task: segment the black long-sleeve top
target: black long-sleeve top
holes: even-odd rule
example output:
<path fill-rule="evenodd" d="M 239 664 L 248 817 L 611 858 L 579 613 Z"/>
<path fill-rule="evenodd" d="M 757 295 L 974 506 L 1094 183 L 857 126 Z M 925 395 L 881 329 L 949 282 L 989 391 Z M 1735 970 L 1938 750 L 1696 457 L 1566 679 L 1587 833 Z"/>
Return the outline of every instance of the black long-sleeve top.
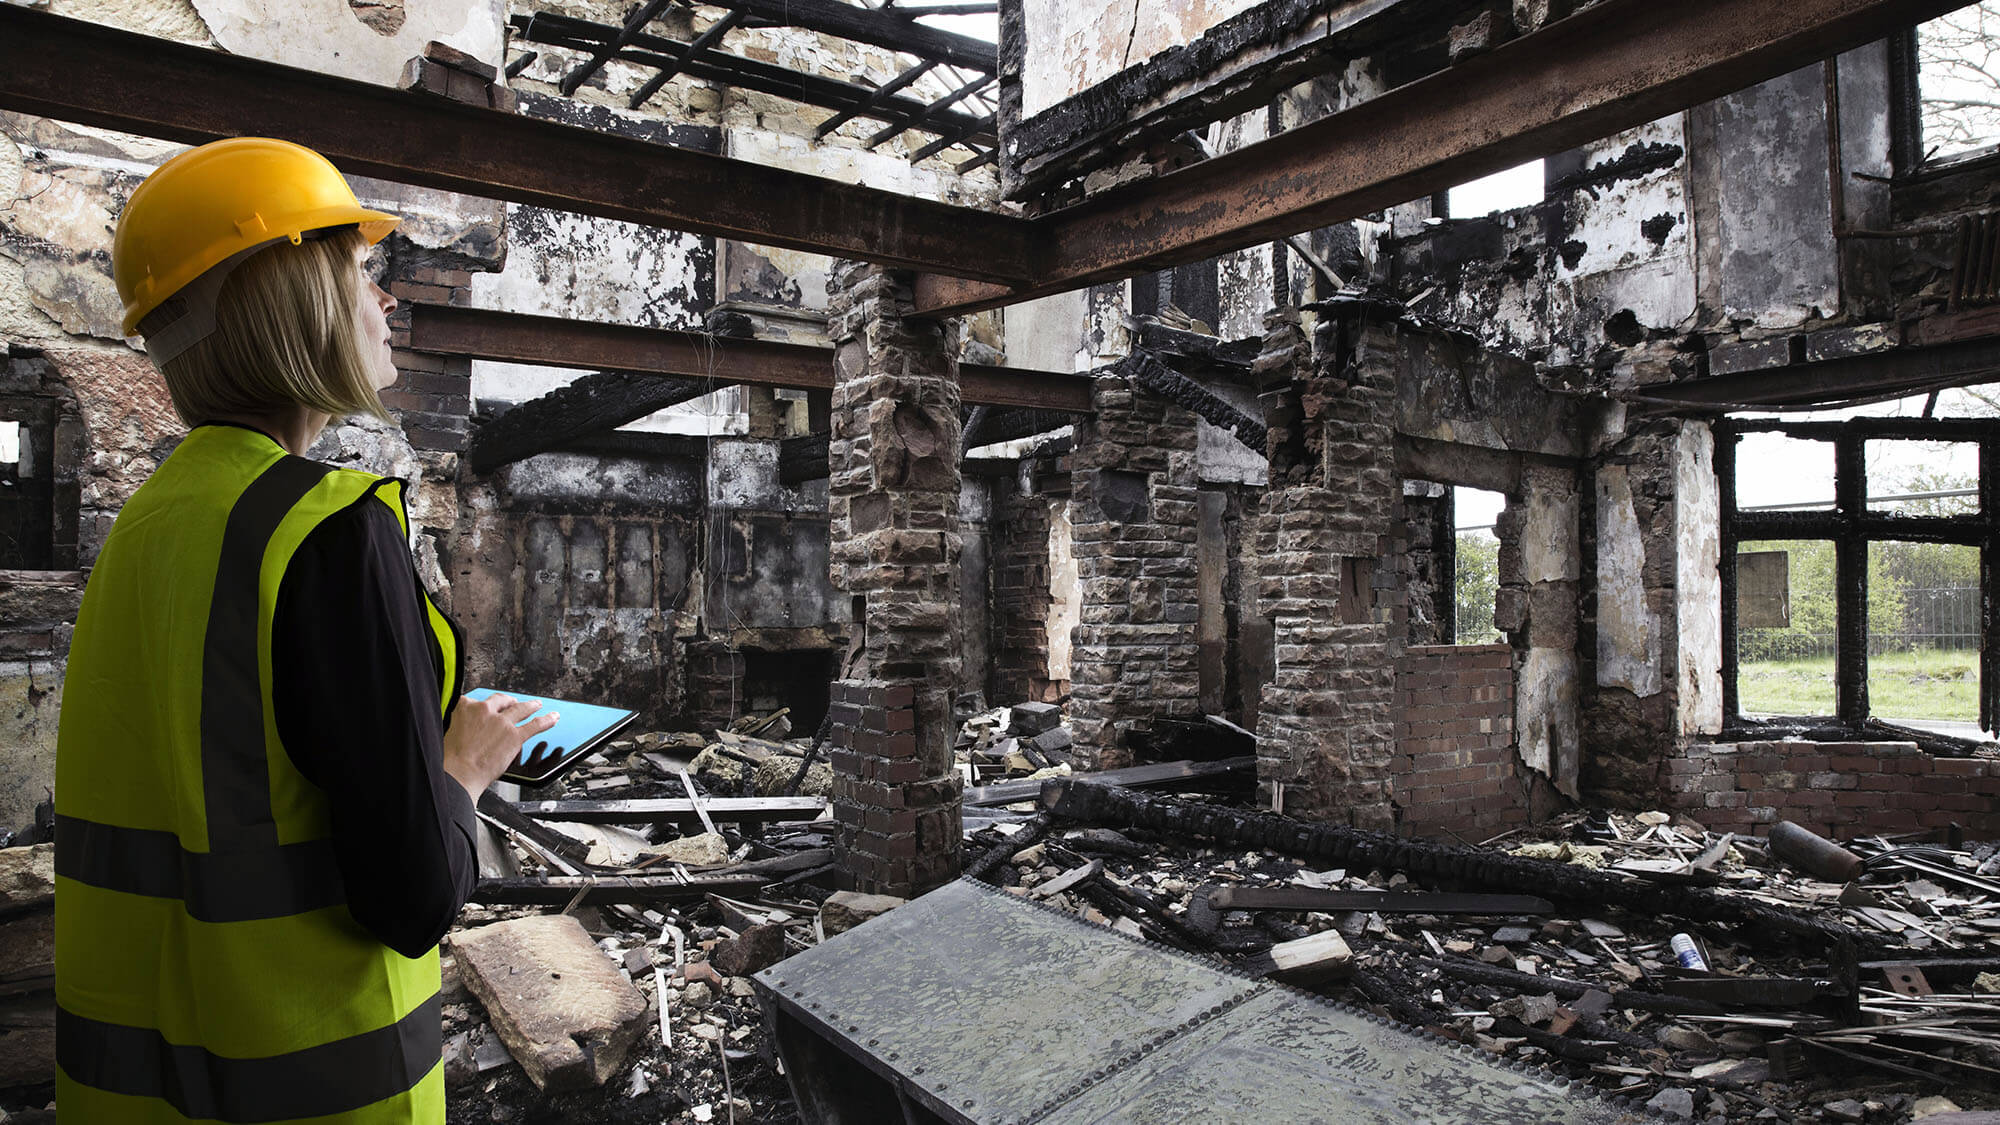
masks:
<path fill-rule="evenodd" d="M 371 499 L 329 517 L 303 539 L 281 581 L 273 626 L 274 711 L 278 732 L 296 768 L 329 796 L 333 845 L 352 917 L 384 943 L 407 957 L 420 957 L 438 944 L 472 891 L 476 876 L 474 808 L 463 787 L 442 769 L 441 677 L 425 609 L 402 529 L 388 507 Z"/>

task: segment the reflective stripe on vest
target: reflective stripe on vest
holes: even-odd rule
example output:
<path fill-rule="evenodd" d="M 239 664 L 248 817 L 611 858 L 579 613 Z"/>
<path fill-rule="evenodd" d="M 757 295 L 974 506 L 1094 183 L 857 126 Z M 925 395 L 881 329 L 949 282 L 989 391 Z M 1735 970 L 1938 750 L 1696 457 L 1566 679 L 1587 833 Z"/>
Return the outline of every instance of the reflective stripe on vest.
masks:
<path fill-rule="evenodd" d="M 438 954 L 407 960 L 363 931 L 346 909 L 324 794 L 298 774 L 278 739 L 271 709 L 270 649 L 278 583 L 298 546 L 325 518 L 359 503 L 384 502 L 407 530 L 400 483 L 291 457 L 266 436 L 234 427 L 199 426 L 124 507 L 93 572 L 73 640 L 59 732 L 57 802 L 57 1078 L 61 1113 L 79 1120 L 265 1122 L 328 1117 L 357 1122 L 443 1121 Z M 441 712 L 455 695 L 461 672 L 459 638 L 425 593 L 435 652 L 442 663 Z"/>

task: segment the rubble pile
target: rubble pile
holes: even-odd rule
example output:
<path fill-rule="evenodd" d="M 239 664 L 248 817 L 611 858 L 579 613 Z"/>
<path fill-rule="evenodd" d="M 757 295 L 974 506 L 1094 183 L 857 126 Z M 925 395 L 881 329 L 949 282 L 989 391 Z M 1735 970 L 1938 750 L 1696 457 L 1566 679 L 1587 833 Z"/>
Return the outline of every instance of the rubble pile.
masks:
<path fill-rule="evenodd" d="M 54 844 L 48 843 L 7 847 L 0 840 L 0 1090 L 11 1090 L 11 1096 L 0 1100 L 0 1122 L 53 1120 L 43 1109 L 52 1101 L 55 1060 L 54 937 Z M 27 1109 L 31 1112 L 8 1114 L 6 1108 Z"/>
<path fill-rule="evenodd" d="M 1302 847 L 1239 846 L 1272 824 L 1253 815 L 1151 799 L 1156 824 L 1089 822 L 1065 816 L 1064 783 L 1050 787 L 1035 818 L 985 827 L 976 838 L 987 877 L 1010 892 L 1058 906 L 1135 936 L 1227 960 L 1241 969 L 1325 994 L 1517 1061 L 1549 1066 L 1674 1118 L 1714 1121 L 1903 1121 L 2000 1106 L 2000 855 L 1992 844 L 1950 848 L 1870 838 L 1852 842 L 1853 879 L 1832 883 L 1773 855 L 1766 840 L 1709 833 L 1686 816 L 1577 814 L 1470 849 L 1349 832 L 1394 860 L 1365 867 L 1321 866 Z M 1549 868 L 1540 886 L 1585 889 L 1630 884 L 1619 902 L 1517 893 L 1519 886 L 1414 879 L 1397 866 L 1441 868 L 1440 854 L 1458 864 L 1484 863 L 1518 880 L 1524 869 Z M 1717 915 L 1706 919 L 1638 907 L 1649 897 Z M 1200 837 L 1161 824 L 1240 826 Z M 1735 924 L 1720 917 L 1730 912 L 1788 925 Z"/>
<path fill-rule="evenodd" d="M 793 737 L 786 711 L 744 718 L 709 735 L 649 731 L 611 742 L 603 757 L 511 803 L 490 794 L 480 802 L 481 818 L 511 845 L 482 858 L 481 883 L 463 919 L 446 941 L 446 1060 L 450 1122 L 784 1122 L 798 1120 L 789 1089 L 765 1035 L 748 976 L 885 907 L 839 895 L 821 918 L 831 867 L 831 821 L 823 819 L 830 777 L 821 740 Z"/>

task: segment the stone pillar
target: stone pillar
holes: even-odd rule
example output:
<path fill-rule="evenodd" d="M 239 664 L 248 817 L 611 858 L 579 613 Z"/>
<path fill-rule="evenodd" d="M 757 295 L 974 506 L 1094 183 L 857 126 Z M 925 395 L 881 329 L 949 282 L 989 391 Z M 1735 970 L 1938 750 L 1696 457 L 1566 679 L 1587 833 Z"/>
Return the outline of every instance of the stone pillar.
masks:
<path fill-rule="evenodd" d="M 1080 595 L 1079 621 L 1073 632 L 1070 719 L 1079 758 L 1097 769 L 1131 765 L 1130 732 L 1155 718 L 1194 718 L 1199 712 L 1197 541 L 1199 522 L 1195 415 L 1159 396 L 1142 392 L 1123 376 L 1104 376 L 1093 381 L 1094 418 L 1075 425 L 1071 510 Z"/>
<path fill-rule="evenodd" d="M 1310 349 L 1295 312 L 1282 310 L 1267 317 L 1267 337 L 1257 367 L 1269 438 L 1271 477 L 1260 508 L 1256 534 L 1259 604 L 1274 626 L 1275 677 L 1264 687 L 1258 718 L 1260 788 L 1267 804 L 1284 812 L 1374 829 L 1393 828 L 1391 763 L 1397 749 L 1393 707 L 1396 667 L 1406 636 L 1402 566 L 1404 525 L 1400 481 L 1394 463 L 1393 419 L 1397 354 L 1394 324 L 1371 323 L 1362 313 L 1338 313 L 1317 325 Z"/>
<path fill-rule="evenodd" d="M 831 580 L 854 599 L 861 646 L 846 675 L 831 688 L 833 795 L 841 885 L 849 889 L 908 896 L 931 889 L 957 875 L 960 849 L 959 779 L 953 767 L 952 701 L 960 678 L 957 596 L 960 405 L 957 367 L 939 322 L 911 316 L 910 277 L 875 266 L 841 262 L 830 282 L 830 336 L 836 352 L 830 455 Z"/>

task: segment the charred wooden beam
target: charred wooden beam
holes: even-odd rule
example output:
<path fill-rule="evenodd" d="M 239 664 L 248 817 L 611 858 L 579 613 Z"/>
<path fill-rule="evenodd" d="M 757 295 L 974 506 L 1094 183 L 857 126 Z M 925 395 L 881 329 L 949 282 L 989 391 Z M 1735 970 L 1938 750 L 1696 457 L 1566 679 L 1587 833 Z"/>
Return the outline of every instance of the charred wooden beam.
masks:
<path fill-rule="evenodd" d="M 1268 435 L 1265 426 L 1190 378 L 1167 366 L 1151 354 L 1141 351 L 1133 354 L 1119 365 L 1126 374 L 1142 387 L 1189 410 L 1213 425 L 1228 432 L 1253 452 L 1264 454 Z"/>
<path fill-rule="evenodd" d="M 514 19 L 513 24 L 529 41 L 581 50 L 595 50 L 610 40 L 620 42 L 614 58 L 657 69 L 669 78 L 678 73 L 836 110 L 851 110 L 889 122 L 891 133 L 909 129 L 973 136 L 991 141 L 996 139 L 990 120 L 910 98 L 894 97 L 877 100 L 872 88 L 709 49 L 695 44 L 644 33 L 627 34 L 615 27 L 565 15 L 539 14 Z"/>
<path fill-rule="evenodd" d="M 691 42 L 685 55 L 680 58 L 681 64 L 713 47 L 741 21 L 741 13 L 727 12 Z M 628 101 L 628 109 L 639 109 L 670 80 L 680 72 L 681 65 L 662 68 L 634 93 Z"/>
<path fill-rule="evenodd" d="M 846 39 L 899 51 L 922 59 L 948 63 L 989 74 L 998 73 L 998 52 L 995 44 L 834 0 L 707 0 L 715 5 L 752 15 L 776 25 L 799 27 Z"/>
<path fill-rule="evenodd" d="M 470 898 L 473 902 L 494 905 L 540 905 L 561 907 L 574 902 L 580 905 L 615 904 L 647 905 L 665 902 L 700 901 L 710 894 L 735 895 L 754 893 L 770 881 L 760 876 L 722 873 L 710 875 L 580 876 L 518 877 L 479 880 Z"/>
<path fill-rule="evenodd" d="M 1047 433 L 1075 423 L 1082 415 L 1072 412 L 1029 408 L 1008 410 L 998 410 L 982 407 L 985 413 L 975 415 L 966 426 L 964 444 L 968 449 Z"/>
<path fill-rule="evenodd" d="M 1062 819 L 1115 826 L 1138 826 L 1173 835 L 1207 837 L 1234 847 L 1266 847 L 1349 868 L 1403 872 L 1413 877 L 1564 900 L 1623 907 L 1644 914 L 1672 914 L 1695 921 L 1737 925 L 1748 940 L 1765 941 L 1781 936 L 1834 946 L 1843 941 L 1866 947 L 1881 945 L 1881 940 L 1839 924 L 1781 908 L 1730 897 L 1703 888 L 1643 883 L 1614 873 L 1519 857 L 1484 849 L 1397 837 L 1387 834 L 1186 802 L 1077 777 L 1046 781 L 1039 801 Z"/>
<path fill-rule="evenodd" d="M 701 831 L 703 826 L 692 801 L 683 798 L 657 799 L 559 800 L 519 803 L 513 807 L 522 814 L 543 820 L 599 824 L 671 824 L 684 830 Z M 703 804 L 713 821 L 761 824 L 785 821 L 808 821 L 816 818 L 827 808 L 824 797 L 778 797 L 774 798 L 707 798 Z"/>
<path fill-rule="evenodd" d="M 643 418 L 665 408 L 698 398 L 718 388 L 713 382 L 677 376 L 600 371 L 517 406 L 478 427 L 467 446 L 467 466 L 473 473 L 488 474 L 503 466 Z"/>
<path fill-rule="evenodd" d="M 1478 962 L 1455 959 L 1419 958 L 1417 963 L 1460 980 L 1509 988 L 1535 993 L 1552 993 L 1560 1000 L 1573 1000 L 1599 987 L 1592 984 L 1504 969 Z M 1725 1010 L 1714 1003 L 1703 1000 L 1623 989 L 1612 994 L 1614 1006 L 1637 1010 L 1686 1015 L 1721 1015 Z"/>
<path fill-rule="evenodd" d="M 781 483 L 790 487 L 795 487 L 808 481 L 826 479 L 830 476 L 830 433 L 820 433 L 782 439 L 778 454 L 778 476 Z"/>
<path fill-rule="evenodd" d="M 1226 886 L 1209 893 L 1210 906 L 1219 911 L 1235 910 L 1330 911 L 1377 911 L 1447 915 L 1458 914 L 1485 915 L 1550 914 L 1555 910 L 1552 903 L 1536 896 L 1454 892 L 1356 891 L 1301 887 L 1246 887 Z"/>
<path fill-rule="evenodd" d="M 834 382 L 832 349 L 677 330 L 633 327 L 420 303 L 412 308 L 409 347 L 421 351 L 505 362 L 700 378 L 717 387 L 734 383 L 831 391 Z M 964 363 L 959 367 L 962 399 L 967 403 L 1014 407 L 1044 407 L 1088 413 L 1093 409 L 1087 379 L 1073 374 Z"/>
<path fill-rule="evenodd" d="M 967 272 L 994 280 L 1026 280 L 1040 271 L 1036 227 L 1028 220 L 810 176 L 201 48 L 8 4 L 0 6 L 0 108 L 189 144 L 243 135 L 275 136 L 325 153 L 345 173 L 690 232 L 913 268 Z"/>
<path fill-rule="evenodd" d="M 918 280 L 917 305 L 924 313 L 956 315 L 1166 268 L 1352 218 L 1617 133 L 1875 40 L 1959 6 L 1958 0 L 1723 0 L 1699 5 L 1607 0 L 1561 21 L 1310 124 L 1171 174 L 1117 188 L 1042 220 L 1052 238 L 1048 272 L 1031 285 L 1007 287 L 930 274 Z"/>
<path fill-rule="evenodd" d="M 566 97 L 573 96 L 576 90 L 593 75 L 648 24 L 652 22 L 668 4 L 670 0 L 649 0 L 630 13 L 622 26 L 599 47 L 592 50 L 589 58 L 566 74 L 559 85 L 560 92 Z"/>
<path fill-rule="evenodd" d="M 1229 341 L 1205 334 L 1170 327 L 1151 317 L 1140 317 L 1135 322 L 1138 348 L 1156 356 L 1181 373 L 1191 375 L 1219 375 L 1248 377 L 1262 346 L 1262 337 Z"/>
<path fill-rule="evenodd" d="M 1910 394 L 1989 381 L 2000 373 L 2000 338 L 1955 341 L 1931 346 L 1906 346 L 1806 363 L 1738 372 L 1647 388 L 1640 402 L 1651 411 L 1712 411 L 1744 406 L 1802 406 L 1840 403 L 1878 396 Z"/>
<path fill-rule="evenodd" d="M 934 69 L 938 65 L 935 61 L 925 60 L 899 74 L 896 78 L 876 89 L 864 105 L 849 111 L 843 111 L 819 125 L 815 132 L 815 140 L 822 139 L 862 113 L 874 108 Z"/>
<path fill-rule="evenodd" d="M 1155 788 L 1170 787 L 1197 787 L 1215 784 L 1231 784 L 1231 778 L 1240 779 L 1255 768 L 1255 757 L 1240 757 L 1214 762 L 1182 761 L 1135 766 L 1095 772 L 1086 776 L 1096 783 L 1092 788 L 1125 787 Z M 1045 795 L 1048 783 L 1040 779 L 1022 779 L 966 789 L 961 803 L 967 807 L 986 807 L 1036 799 Z"/>

